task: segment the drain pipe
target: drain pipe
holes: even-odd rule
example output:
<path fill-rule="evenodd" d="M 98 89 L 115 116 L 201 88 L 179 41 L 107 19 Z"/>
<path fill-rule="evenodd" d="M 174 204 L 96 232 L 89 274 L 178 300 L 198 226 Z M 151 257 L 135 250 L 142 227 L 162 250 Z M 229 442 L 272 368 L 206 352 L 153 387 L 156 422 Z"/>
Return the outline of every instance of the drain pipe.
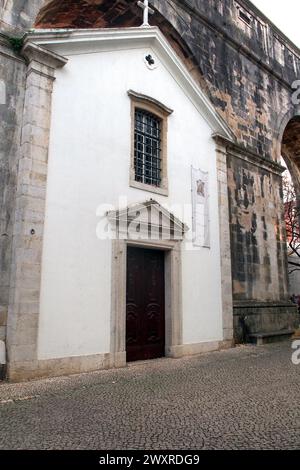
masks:
<path fill-rule="evenodd" d="M 4 341 L 0 341 L 0 380 L 2 380 L 5 378 L 6 364 L 6 348 L 5 343 Z"/>

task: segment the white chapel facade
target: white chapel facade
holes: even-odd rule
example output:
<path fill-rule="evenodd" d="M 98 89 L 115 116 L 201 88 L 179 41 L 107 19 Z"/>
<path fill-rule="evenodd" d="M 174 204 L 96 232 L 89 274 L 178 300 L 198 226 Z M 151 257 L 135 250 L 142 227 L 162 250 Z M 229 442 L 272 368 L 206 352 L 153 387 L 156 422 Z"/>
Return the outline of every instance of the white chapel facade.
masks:
<path fill-rule="evenodd" d="M 143 360 L 166 356 L 175 358 L 232 346 L 233 336 L 232 288 L 225 143 L 232 140 L 231 133 L 181 60 L 158 28 L 145 25 L 139 28 L 80 30 L 36 30 L 27 35 L 23 50 L 28 62 L 23 128 L 17 202 L 18 213 L 14 236 L 15 280 L 11 287 L 10 318 L 7 341 L 9 377 L 14 380 L 125 366 L 130 360 Z"/>

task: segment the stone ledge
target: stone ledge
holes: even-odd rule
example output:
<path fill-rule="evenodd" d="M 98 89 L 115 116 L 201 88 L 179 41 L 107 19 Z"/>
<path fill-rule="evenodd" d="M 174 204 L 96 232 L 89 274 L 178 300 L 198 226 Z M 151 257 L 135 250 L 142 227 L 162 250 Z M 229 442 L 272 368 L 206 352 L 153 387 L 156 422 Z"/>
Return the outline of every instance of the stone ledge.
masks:
<path fill-rule="evenodd" d="M 288 301 L 271 301 L 260 302 L 256 300 L 234 300 L 233 304 L 233 308 L 258 308 L 279 307 L 295 307 L 295 303 Z"/>
<path fill-rule="evenodd" d="M 118 368 L 126 366 L 126 360 L 124 364 L 124 357 L 123 353 L 118 355 L 118 356 L 108 353 L 107 353 L 88 356 L 77 356 L 34 361 L 8 363 L 8 380 L 12 382 L 19 382 L 42 378 L 64 376 L 90 372 L 118 367 Z"/>
<path fill-rule="evenodd" d="M 233 314 L 239 316 L 241 310 L 245 312 L 247 315 L 256 314 L 257 314 L 257 311 L 270 309 L 275 311 L 271 313 L 276 313 L 277 310 L 278 314 L 282 309 L 289 310 L 293 310 L 298 309 L 296 305 L 292 303 L 242 303 L 240 304 L 234 303 L 233 308 Z"/>
<path fill-rule="evenodd" d="M 282 330 L 280 331 L 266 332 L 262 332 L 254 334 L 250 334 L 249 337 L 250 342 L 258 345 L 262 345 L 271 343 L 276 342 L 283 341 L 292 337 L 295 332 L 295 330 Z"/>
<path fill-rule="evenodd" d="M 20 362 L 16 362 L 8 364 L 8 368 L 7 377 L 10 382 L 19 382 L 50 377 L 54 377 L 85 373 L 116 368 L 121 368 L 126 367 L 126 352 L 120 352 L 118 353 L 107 353 L 89 356 L 78 356 L 34 361 Z M 226 341 L 216 341 L 193 344 L 178 345 L 170 348 L 166 353 L 166 357 L 174 358 L 179 358 L 202 354 L 210 352 L 223 350 L 232 348 L 234 345 L 231 339 Z"/>
<path fill-rule="evenodd" d="M 199 343 L 179 345 L 168 348 L 168 351 L 166 351 L 166 357 L 175 358 L 179 358 L 202 354 L 210 352 L 222 350 L 229 349 L 234 346 L 233 340 L 228 340 L 224 341 L 215 341 Z"/>
<path fill-rule="evenodd" d="M 234 334 L 236 343 L 244 343 L 249 341 L 251 335 L 259 334 L 262 332 L 269 334 L 277 331 L 294 330 L 299 326 L 299 314 L 297 308 L 297 306 L 291 303 L 271 303 L 267 304 L 258 304 L 234 306 Z"/>

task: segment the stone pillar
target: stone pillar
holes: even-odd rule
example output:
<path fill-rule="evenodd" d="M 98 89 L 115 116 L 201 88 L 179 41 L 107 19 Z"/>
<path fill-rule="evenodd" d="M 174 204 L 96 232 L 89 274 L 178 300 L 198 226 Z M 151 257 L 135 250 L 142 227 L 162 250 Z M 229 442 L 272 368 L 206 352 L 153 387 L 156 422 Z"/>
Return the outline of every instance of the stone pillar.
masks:
<path fill-rule="evenodd" d="M 223 137 L 215 135 L 214 138 L 216 143 L 217 161 L 217 176 L 218 186 L 219 208 L 220 243 L 221 263 L 221 275 L 223 326 L 223 336 L 224 346 L 232 346 L 233 340 L 233 305 L 232 282 L 231 249 L 229 214 L 228 188 L 227 177 L 227 152 L 226 148 L 227 142 Z"/>
<path fill-rule="evenodd" d="M 8 377 L 12 380 L 20 380 L 34 376 L 34 372 L 38 366 L 37 350 L 42 253 L 46 195 L 48 151 L 51 115 L 51 105 L 53 85 L 55 78 L 55 69 L 64 66 L 68 60 L 39 46 L 27 40 L 23 48 L 23 54 L 28 62 L 19 162 L 14 220 L 12 263 L 7 331 Z"/>
<path fill-rule="evenodd" d="M 170 251 L 166 252 L 165 259 L 165 271 L 166 281 L 165 285 L 166 289 L 166 307 L 165 311 L 166 317 L 166 357 L 178 358 L 184 356 L 183 335 L 183 318 L 182 295 L 182 251 L 181 241 L 178 241 Z"/>
<path fill-rule="evenodd" d="M 110 350 L 111 354 L 110 367 L 115 367 L 117 368 L 126 366 L 126 284 L 127 262 L 127 243 L 123 240 L 112 240 L 112 295 L 111 299 L 112 303 L 111 322 L 111 343 Z"/>

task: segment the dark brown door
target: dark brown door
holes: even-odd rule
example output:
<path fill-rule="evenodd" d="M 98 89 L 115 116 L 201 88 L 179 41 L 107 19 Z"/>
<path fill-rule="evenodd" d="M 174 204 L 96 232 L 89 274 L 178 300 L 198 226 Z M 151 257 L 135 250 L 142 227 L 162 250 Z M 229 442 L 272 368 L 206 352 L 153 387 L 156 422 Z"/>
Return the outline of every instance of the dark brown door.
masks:
<path fill-rule="evenodd" d="M 164 252 L 160 251 L 142 249 L 129 247 L 127 255 L 127 302 L 126 325 L 126 343 L 127 361 L 145 360 L 163 357 L 165 353 L 165 298 L 164 275 Z"/>

